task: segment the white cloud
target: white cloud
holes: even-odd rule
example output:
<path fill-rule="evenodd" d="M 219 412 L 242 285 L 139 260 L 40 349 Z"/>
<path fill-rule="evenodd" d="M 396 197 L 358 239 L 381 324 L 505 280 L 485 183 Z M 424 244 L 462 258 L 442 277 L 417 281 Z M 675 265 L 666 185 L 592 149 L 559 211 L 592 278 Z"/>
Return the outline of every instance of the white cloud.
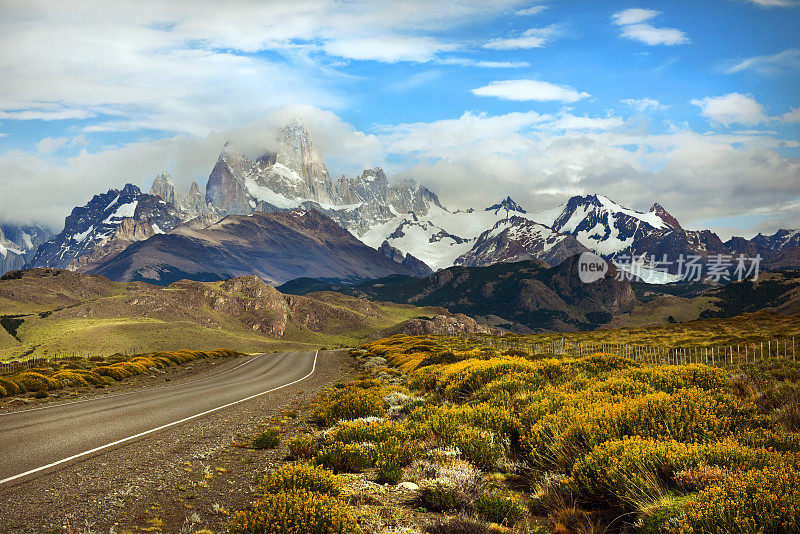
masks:
<path fill-rule="evenodd" d="M 531 111 L 494 115 L 467 113 L 453 119 L 373 127 L 370 132 L 359 132 L 332 112 L 310 107 L 284 107 L 253 123 L 237 129 L 198 137 L 183 135 L 129 145 L 93 154 L 85 152 L 63 161 L 16 151 L 0 156 L 0 191 L 0 214 L 11 220 L 38 220 L 59 227 L 73 206 L 83 204 L 94 194 L 132 182 L 146 189 L 157 172 L 167 169 L 173 176 L 179 191 L 185 192 L 192 179 L 203 185 L 226 138 L 232 138 L 242 152 L 254 156 L 274 147 L 273 128 L 302 115 L 333 176 L 354 174 L 367 167 L 383 165 L 392 177 L 413 177 L 434 190 L 451 207 L 483 207 L 488 203 L 487 191 L 498 197 L 508 194 L 532 211 L 554 207 L 573 194 L 604 193 L 627 206 L 645 210 L 657 200 L 689 227 L 695 222 L 756 212 L 778 215 L 792 199 L 800 197 L 800 159 L 782 156 L 779 148 L 799 145 L 760 131 L 755 133 L 699 134 L 684 126 L 663 134 L 653 134 L 636 122 L 619 117 L 572 116 L 568 111 L 548 116 Z"/>
<path fill-rule="evenodd" d="M 36 146 L 37 150 L 40 154 L 50 154 L 56 151 L 61 148 L 68 143 L 70 139 L 67 137 L 57 137 L 59 138 L 46 137 L 41 140 Z"/>
<path fill-rule="evenodd" d="M 790 70 L 800 70 L 800 49 L 788 49 L 781 52 L 771 55 L 756 56 L 739 61 L 726 69 L 726 72 L 730 74 L 737 73 L 747 70 L 752 70 L 764 74 L 770 74 L 782 72 Z"/>
<path fill-rule="evenodd" d="M 528 8 L 517 10 L 515 13 L 516 15 L 525 16 L 535 15 L 540 13 L 549 8 L 545 5 L 536 5 Z"/>
<path fill-rule="evenodd" d="M 623 27 L 622 32 L 623 37 L 641 42 L 651 46 L 660 45 L 665 45 L 669 46 L 683 44 L 688 44 L 690 41 L 686 34 L 680 30 L 673 28 L 657 28 L 648 24 L 631 24 Z"/>
<path fill-rule="evenodd" d="M 543 28 L 532 28 L 525 31 L 521 36 L 512 38 L 495 38 L 484 44 L 482 48 L 501 50 L 521 49 L 538 48 L 543 46 L 559 32 L 557 25 L 550 25 Z"/>
<path fill-rule="evenodd" d="M 763 105 L 756 101 L 752 96 L 738 93 L 731 93 L 718 97 L 706 97 L 702 99 L 693 99 L 690 103 L 701 108 L 702 115 L 714 121 L 727 126 L 735 123 L 749 126 L 753 126 L 769 120 L 764 111 Z"/>
<path fill-rule="evenodd" d="M 631 8 L 612 15 L 612 22 L 617 25 L 622 26 L 622 36 L 629 39 L 638 41 L 652 46 L 659 45 L 665 45 L 669 46 L 689 43 L 690 41 L 687 35 L 679 29 L 671 28 L 659 28 L 645 23 L 661 13 L 657 11 L 637 8 Z"/>
<path fill-rule="evenodd" d="M 478 96 L 490 96 L 513 101 L 558 101 L 571 103 L 592 96 L 588 93 L 577 91 L 569 87 L 556 85 L 548 82 L 534 80 L 520 79 L 513 80 L 494 81 L 485 86 L 473 89 L 472 93 Z"/>
<path fill-rule="evenodd" d="M 800 159 L 783 157 L 776 149 L 786 146 L 786 141 L 763 135 L 707 135 L 676 127 L 669 133 L 656 135 L 613 118 L 573 117 L 567 114 L 556 116 L 514 113 L 496 116 L 468 114 L 456 119 L 382 127 L 376 134 L 388 153 L 405 160 L 414 157 L 400 174 L 418 179 L 438 193 L 446 205 L 456 207 L 481 207 L 487 204 L 486 190 L 496 191 L 496 196 L 508 194 L 531 211 L 553 208 L 572 194 L 604 193 L 631 207 L 645 210 L 657 200 L 688 226 L 700 221 L 763 210 L 772 213 L 800 194 Z M 557 124 L 580 120 L 586 125 L 616 122 L 611 129 L 556 129 Z"/>
<path fill-rule="evenodd" d="M 403 61 L 424 62 L 431 61 L 439 52 L 455 50 L 456 46 L 439 42 L 435 39 L 427 37 L 411 37 L 395 35 L 385 35 L 373 37 L 357 37 L 334 40 L 326 42 L 323 47 L 326 53 L 330 55 L 359 60 L 374 60 L 387 63 L 391 63 Z"/>
<path fill-rule="evenodd" d="M 648 111 L 657 111 L 667 109 L 668 106 L 666 106 L 654 99 L 648 98 L 644 98 L 640 99 L 623 99 L 622 102 L 628 105 L 640 113 Z"/>
<path fill-rule="evenodd" d="M 794 7 L 800 5 L 796 0 L 744 0 L 752 3 L 758 6 L 767 8 L 776 7 Z"/>
<path fill-rule="evenodd" d="M 143 0 L 137 3 L 84 0 L 78 8 L 72 3 L 31 0 L 3 3 L 0 49 L 14 52 L 0 55 L 3 89 L 0 93 L 0 119 L 19 120 L 90 119 L 92 131 L 147 130 L 203 135 L 215 129 L 233 127 L 278 105 L 309 104 L 337 110 L 348 104 L 350 98 L 341 83 L 345 77 L 333 66 L 342 60 L 427 61 L 455 48 L 455 44 L 442 42 L 436 36 L 460 25 L 518 8 L 520 0 L 433 2 L 426 0 L 357 0 L 336 3 L 329 0 L 297 0 L 290 2 L 251 0 L 233 0 L 222 7 L 213 0 Z"/>
<path fill-rule="evenodd" d="M 28 109 L 30 110 L 8 111 L 0 111 L 0 119 L 7 120 L 18 120 L 22 121 L 29 120 L 41 120 L 46 121 L 72 119 L 85 119 L 94 117 L 97 115 L 89 110 L 75 109 L 49 109 L 45 110 L 39 109 Z"/>
<path fill-rule="evenodd" d="M 800 107 L 798 108 L 794 108 L 789 112 L 785 113 L 781 115 L 781 119 L 785 122 L 800 122 Z"/>
<path fill-rule="evenodd" d="M 307 106 L 291 106 L 271 110 L 269 114 L 255 122 L 232 129 L 199 136 L 179 135 L 146 142 L 139 142 L 94 153 L 84 151 L 67 159 L 55 158 L 49 154 L 12 151 L 0 156 L 0 164 L 5 170 L 0 176 L 0 212 L 3 220 L 42 222 L 60 230 L 65 217 L 76 206 L 83 205 L 94 195 L 114 188 L 119 189 L 128 181 L 148 191 L 154 176 L 164 169 L 171 174 L 180 193 L 185 194 L 191 182 L 196 181 L 203 187 L 225 141 L 231 138 L 240 151 L 254 157 L 276 147 L 274 133 L 277 127 L 301 116 L 314 139 L 316 146 L 325 159 L 333 176 L 345 173 L 352 175 L 364 168 L 383 163 L 381 146 L 374 136 L 359 132 L 331 112 Z M 79 136 L 70 140 L 67 144 L 82 144 L 86 141 Z M 57 144 L 61 141 L 45 142 L 43 148 L 48 149 L 48 143 Z"/>
<path fill-rule="evenodd" d="M 525 61 L 493 61 L 477 60 L 469 58 L 457 57 L 449 57 L 447 58 L 437 60 L 436 63 L 447 65 L 457 65 L 470 66 L 482 68 L 518 68 L 530 66 L 530 63 Z"/>
<path fill-rule="evenodd" d="M 621 118 L 615 117 L 600 118 L 584 116 L 576 116 L 569 114 L 564 114 L 557 120 L 549 124 L 553 129 L 560 130 L 610 130 L 621 126 L 625 123 Z"/>
<path fill-rule="evenodd" d="M 613 14 L 612 17 L 612 21 L 618 25 L 625 25 L 641 23 L 651 19 L 661 13 L 659 11 L 636 8 L 632 8 Z"/>

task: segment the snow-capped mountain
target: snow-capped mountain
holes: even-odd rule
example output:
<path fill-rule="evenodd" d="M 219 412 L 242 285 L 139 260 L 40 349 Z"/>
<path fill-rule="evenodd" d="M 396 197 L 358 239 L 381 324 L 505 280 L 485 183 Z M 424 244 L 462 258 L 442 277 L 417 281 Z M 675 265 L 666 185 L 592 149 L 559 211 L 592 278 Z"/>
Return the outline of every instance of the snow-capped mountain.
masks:
<path fill-rule="evenodd" d="M 390 185 L 384 171 L 379 168 L 364 170 L 360 176 L 349 178 L 343 176 L 334 183 L 322 159 L 314 147 L 308 132 L 300 122 L 283 127 L 277 134 L 278 149 L 276 154 L 266 153 L 253 160 L 238 152 L 231 140 L 226 143 L 209 177 L 206 192 L 206 202 L 218 215 L 247 214 L 257 211 L 270 212 L 299 208 L 319 210 L 356 235 L 362 234 L 374 225 L 391 219 L 410 210 L 426 213 L 430 205 L 440 205 L 437 196 L 417 183 L 406 181 Z"/>
<path fill-rule="evenodd" d="M 153 235 L 173 230 L 182 220 L 178 211 L 161 197 L 143 193 L 137 186 L 127 183 L 122 190 L 110 190 L 104 194 L 96 195 L 84 206 L 75 208 L 65 220 L 64 230 L 48 242 L 40 246 L 28 267 L 78 268 L 97 261 L 122 250 L 132 242 L 144 240 Z"/>
<path fill-rule="evenodd" d="M 760 233 L 751 240 L 756 244 L 765 247 L 771 250 L 780 251 L 790 247 L 800 247 L 800 230 L 796 229 L 780 229 L 774 234 L 770 236 L 763 235 Z"/>
<path fill-rule="evenodd" d="M 528 260 L 539 260 L 551 265 L 558 265 L 568 257 L 588 250 L 585 246 L 581 245 L 574 236 L 555 232 L 551 228 L 526 218 L 512 215 L 510 218 L 498 220 L 491 229 L 484 232 L 478 237 L 468 252 L 455 259 L 455 265 L 472 266 L 485 266 L 502 262 L 514 262 Z"/>
<path fill-rule="evenodd" d="M 25 264 L 33 258 L 39 246 L 53 237 L 53 233 L 41 225 L 21 225 L 6 223 L 0 225 L 0 275 L 8 271 L 22 268 Z"/>
<path fill-rule="evenodd" d="M 648 212 L 641 212 L 627 208 L 602 195 L 571 197 L 557 216 L 555 210 L 533 216 L 536 220 L 558 232 L 573 235 L 583 246 L 608 259 L 617 259 L 645 254 L 650 257 L 661 259 L 666 255 L 668 259 L 674 261 L 681 256 L 699 256 L 704 259 L 717 254 L 730 254 L 729 250 L 717 235 L 708 230 L 696 231 L 684 229 L 673 216 L 657 203 L 652 206 Z M 548 217 L 555 215 L 552 222 Z"/>
<path fill-rule="evenodd" d="M 708 259 L 712 255 L 744 252 L 777 251 L 800 246 L 800 231 L 782 230 L 772 236 L 758 236 L 753 240 L 732 240 L 724 244 L 714 232 L 687 230 L 658 203 L 645 212 L 629 209 L 602 195 L 573 196 L 563 205 L 547 211 L 531 214 L 509 197 L 486 208 L 451 211 L 442 204 L 434 192 L 411 180 L 390 182 L 384 170 L 378 167 L 334 181 L 302 122 L 297 121 L 277 131 L 275 150 L 249 156 L 239 152 L 233 142 L 226 142 L 210 174 L 204 191 L 193 181 L 186 196 L 178 194 L 168 172 L 157 174 L 148 195 L 131 185 L 95 197 L 85 206 L 76 208 L 66 220 L 64 231 L 41 247 L 29 265 L 72 268 L 87 271 L 123 251 L 129 244 L 180 228 L 202 230 L 230 215 L 249 215 L 255 212 L 273 213 L 297 209 L 318 211 L 388 258 L 419 275 L 456 265 L 478 266 L 532 259 L 555 265 L 574 254 L 589 250 L 614 261 L 644 254 L 656 259 L 695 255 Z M 0 256 L 16 258 L 17 247 L 0 238 Z M 19 259 L 5 263 L 18 268 Z"/>
<path fill-rule="evenodd" d="M 434 270 L 450 267 L 455 264 L 457 258 L 469 252 L 483 233 L 493 228 L 497 222 L 515 216 L 524 218 L 528 216 L 524 209 L 520 208 L 512 199 L 507 198 L 501 202 L 480 211 L 472 209 L 451 212 L 440 204 L 431 205 L 426 214 L 415 211 L 397 215 L 384 223 L 376 224 L 358 237 L 364 242 L 376 248 L 386 241 L 392 246 L 421 260 Z"/>
<path fill-rule="evenodd" d="M 550 222 L 543 213 L 537 218 L 540 223 L 550 226 L 553 230 L 575 236 L 578 241 L 591 250 L 601 255 L 610 257 L 634 248 L 636 240 L 657 230 L 674 229 L 656 211 L 655 204 L 649 213 L 644 213 L 626 208 L 601 195 L 590 195 L 588 196 L 574 196 L 568 200 L 560 214 Z"/>

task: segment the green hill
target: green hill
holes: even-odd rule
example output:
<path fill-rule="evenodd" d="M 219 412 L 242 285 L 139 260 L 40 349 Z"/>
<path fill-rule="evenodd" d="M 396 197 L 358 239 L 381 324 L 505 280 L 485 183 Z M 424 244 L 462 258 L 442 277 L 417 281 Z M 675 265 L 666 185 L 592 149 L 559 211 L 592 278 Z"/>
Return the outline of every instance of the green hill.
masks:
<path fill-rule="evenodd" d="M 268 351 L 291 347 L 353 346 L 386 329 L 422 315 L 441 314 L 443 311 L 400 304 L 379 303 L 331 292 L 321 292 L 300 296 L 284 295 L 254 276 L 215 282 L 180 281 L 163 288 L 139 282 L 117 283 L 100 276 L 84 275 L 62 270 L 34 269 L 9 273 L 0 279 L 0 359 L 75 354 L 83 355 L 182 349 L 206 350 L 221 347 L 247 352 Z"/>

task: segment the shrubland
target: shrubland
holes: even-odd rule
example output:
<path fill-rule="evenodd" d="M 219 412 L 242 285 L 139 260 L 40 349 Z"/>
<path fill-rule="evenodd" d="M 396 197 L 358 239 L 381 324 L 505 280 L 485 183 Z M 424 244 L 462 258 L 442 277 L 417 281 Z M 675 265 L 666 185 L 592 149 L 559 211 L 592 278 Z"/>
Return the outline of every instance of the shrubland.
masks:
<path fill-rule="evenodd" d="M 345 477 L 340 505 L 329 499 L 320 508 L 352 516 L 363 532 L 384 532 L 374 522 L 375 505 L 347 485 L 354 480 L 371 481 L 388 489 L 405 480 L 417 486 L 412 500 L 389 499 L 381 511 L 391 508 L 406 532 L 668 532 L 679 534 L 722 532 L 788 532 L 800 530 L 800 427 L 798 414 L 800 373 L 796 363 L 782 358 L 721 368 L 697 363 L 686 365 L 653 365 L 603 353 L 572 357 L 493 348 L 480 339 L 397 335 L 362 345 L 351 353 L 370 370 L 351 382 L 338 384 L 322 398 L 312 418 L 320 430 L 293 439 L 287 444 L 297 470 L 319 469 Z M 303 509 L 309 494 L 296 492 L 290 507 L 286 497 L 270 497 L 247 513 L 249 519 Z"/>
<path fill-rule="evenodd" d="M 102 387 L 141 374 L 159 372 L 164 368 L 187 363 L 200 359 L 233 357 L 241 354 L 227 349 L 220 349 L 209 351 L 186 350 L 174 351 L 165 351 L 128 356 L 119 353 L 108 357 L 76 358 L 49 361 L 40 367 L 10 374 L 0 377 L 0 397 L 17 395 L 28 392 L 44 394 L 48 391 L 69 388 L 75 389 L 93 387 Z"/>

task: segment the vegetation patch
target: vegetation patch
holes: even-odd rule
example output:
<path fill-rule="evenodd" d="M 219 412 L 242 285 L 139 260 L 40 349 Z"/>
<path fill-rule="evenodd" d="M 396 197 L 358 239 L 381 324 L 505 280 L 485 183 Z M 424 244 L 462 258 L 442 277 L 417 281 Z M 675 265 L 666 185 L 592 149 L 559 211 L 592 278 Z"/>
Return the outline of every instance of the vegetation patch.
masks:
<path fill-rule="evenodd" d="M 200 351 L 184 350 L 127 356 L 119 353 L 107 357 L 77 358 L 50 361 L 47 366 L 0 377 L 0 397 L 16 395 L 28 392 L 40 392 L 59 389 L 66 387 L 75 388 L 98 387 L 134 376 L 155 372 L 170 366 L 184 364 L 198 359 L 235 357 L 242 354 L 228 349 L 220 349 L 211 351 Z"/>

